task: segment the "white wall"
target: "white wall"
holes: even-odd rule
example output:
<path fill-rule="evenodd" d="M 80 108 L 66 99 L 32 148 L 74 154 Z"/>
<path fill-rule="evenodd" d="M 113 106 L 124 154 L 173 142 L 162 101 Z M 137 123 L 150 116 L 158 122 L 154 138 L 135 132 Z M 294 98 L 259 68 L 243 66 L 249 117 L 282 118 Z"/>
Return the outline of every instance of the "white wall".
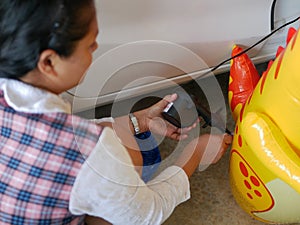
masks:
<path fill-rule="evenodd" d="M 147 0 L 121 0 L 117 1 L 105 0 L 97 0 L 98 17 L 100 33 L 98 38 L 99 48 L 95 54 L 95 60 L 84 81 L 78 88 L 70 91 L 78 97 L 74 106 L 74 112 L 90 108 L 113 101 L 117 94 L 122 90 L 127 89 L 122 93 L 124 98 L 163 88 L 173 82 L 181 82 L 187 79 L 194 78 L 201 75 L 211 67 L 230 57 L 231 49 L 233 44 L 238 44 L 248 47 L 270 32 L 270 12 L 272 0 Z M 276 8 L 277 25 L 299 11 L 300 0 L 280 0 Z M 274 53 L 278 43 L 274 44 L 261 44 L 251 51 L 250 55 L 258 61 L 266 60 Z M 73 96 L 67 95 L 68 99 L 73 100 Z M 281 36 L 278 41 L 283 41 Z"/>

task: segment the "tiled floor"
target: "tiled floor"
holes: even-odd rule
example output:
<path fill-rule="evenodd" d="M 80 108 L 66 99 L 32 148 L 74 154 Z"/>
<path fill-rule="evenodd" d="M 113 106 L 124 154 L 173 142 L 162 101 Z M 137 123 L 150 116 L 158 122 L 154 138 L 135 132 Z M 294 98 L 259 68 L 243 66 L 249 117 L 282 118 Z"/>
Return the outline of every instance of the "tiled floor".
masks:
<path fill-rule="evenodd" d="M 197 171 L 191 178 L 191 199 L 177 207 L 169 219 L 163 225 L 248 225 L 262 225 L 265 224 L 253 219 L 240 208 L 235 201 L 232 195 L 229 183 L 228 169 L 229 163 L 229 150 L 217 164 L 209 166 L 204 172 Z M 163 158 L 167 158 L 176 146 L 177 142 L 166 139 L 162 141 L 160 147 Z M 217 75 L 218 80 L 223 91 L 225 101 L 227 101 L 228 73 Z M 100 117 L 109 115 L 112 106 L 101 107 L 96 110 L 96 117 Z M 157 100 L 152 98 L 141 101 L 135 108 L 142 108 L 151 104 Z M 230 114 L 228 114 L 228 128 L 233 130 L 234 124 Z M 264 70 L 266 65 L 264 64 L 258 66 L 258 70 Z M 128 104 L 126 102 L 122 102 L 119 108 Z M 194 85 L 186 85 L 192 91 Z M 85 117 L 90 117 L 86 113 Z"/>

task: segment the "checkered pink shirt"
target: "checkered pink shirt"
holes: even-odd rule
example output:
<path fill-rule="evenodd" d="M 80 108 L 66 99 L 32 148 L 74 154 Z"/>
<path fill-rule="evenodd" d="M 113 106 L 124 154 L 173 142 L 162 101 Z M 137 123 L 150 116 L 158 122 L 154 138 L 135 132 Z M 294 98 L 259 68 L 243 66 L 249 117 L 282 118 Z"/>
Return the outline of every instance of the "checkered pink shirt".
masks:
<path fill-rule="evenodd" d="M 4 99 L 2 90 L 0 93 L 0 224 L 81 224 L 85 218 L 72 215 L 68 210 L 70 193 L 75 179 L 83 164 L 86 158 L 94 148 L 102 131 L 101 127 L 79 117 L 63 113 L 32 114 L 16 112 L 15 110 L 8 106 Z"/>

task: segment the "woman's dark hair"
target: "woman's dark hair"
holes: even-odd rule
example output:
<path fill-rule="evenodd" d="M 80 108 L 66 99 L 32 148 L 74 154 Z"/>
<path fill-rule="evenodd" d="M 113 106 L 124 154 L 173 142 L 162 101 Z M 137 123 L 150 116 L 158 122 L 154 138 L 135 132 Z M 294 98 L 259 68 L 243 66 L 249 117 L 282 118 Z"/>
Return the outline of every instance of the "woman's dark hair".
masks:
<path fill-rule="evenodd" d="M 78 41 L 82 39 L 89 31 L 90 24 L 95 15 L 94 0 L 0 0 L 0 77 L 12 78 L 16 79 L 23 76 L 30 71 L 36 68 L 39 57 L 41 52 L 47 49 L 54 49 L 61 57 L 67 57 L 72 54 Z"/>

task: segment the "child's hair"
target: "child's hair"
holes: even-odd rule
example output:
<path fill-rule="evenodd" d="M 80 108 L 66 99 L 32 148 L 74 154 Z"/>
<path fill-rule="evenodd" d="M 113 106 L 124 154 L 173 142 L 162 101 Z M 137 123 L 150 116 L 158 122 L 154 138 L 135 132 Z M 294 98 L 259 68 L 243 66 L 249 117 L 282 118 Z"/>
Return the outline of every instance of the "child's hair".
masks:
<path fill-rule="evenodd" d="M 93 0 L 0 0 L 0 77 L 11 78 L 16 79 L 23 76 L 30 71 L 36 68 L 39 57 L 41 52 L 46 49 L 52 49 L 58 53 L 61 57 L 67 57 L 72 54 L 78 41 L 82 39 L 88 32 L 90 24 L 95 15 L 95 8 Z"/>

